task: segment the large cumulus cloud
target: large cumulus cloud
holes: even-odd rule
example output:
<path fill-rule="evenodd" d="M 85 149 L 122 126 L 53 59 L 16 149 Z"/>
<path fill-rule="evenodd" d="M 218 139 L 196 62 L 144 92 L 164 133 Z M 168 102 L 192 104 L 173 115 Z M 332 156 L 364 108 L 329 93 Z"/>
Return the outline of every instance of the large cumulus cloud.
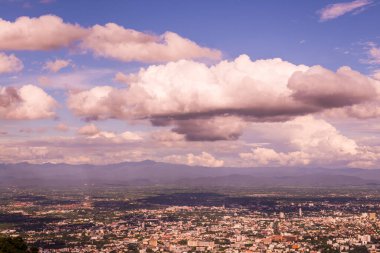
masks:
<path fill-rule="evenodd" d="M 270 146 L 264 147 L 253 147 L 250 152 L 244 152 L 240 153 L 240 157 L 248 162 L 248 165 L 253 165 L 257 166 L 264 165 L 275 165 L 290 166 L 316 164 L 328 164 L 341 163 L 341 165 L 345 165 L 355 159 L 362 159 L 369 153 L 362 151 L 366 148 L 361 146 L 354 140 L 344 135 L 331 124 L 322 119 L 318 119 L 312 116 L 302 116 L 286 122 L 281 122 L 252 125 L 250 130 L 257 134 L 265 142 L 270 143 Z"/>
<path fill-rule="evenodd" d="M 157 126 L 174 126 L 173 131 L 184 134 L 188 140 L 207 140 L 236 139 L 241 133 L 244 126 L 240 121 L 286 121 L 298 116 L 322 111 L 328 109 L 356 105 L 376 98 L 375 80 L 369 78 L 347 67 L 340 68 L 336 73 L 319 66 L 308 67 L 303 65 L 297 65 L 278 59 L 274 59 L 251 61 L 248 56 L 242 55 L 232 61 L 224 61 L 212 66 L 193 61 L 183 60 L 162 65 L 155 65 L 141 69 L 138 73 L 127 76 L 129 87 L 125 89 L 116 89 L 108 86 L 98 87 L 71 94 L 68 100 L 68 106 L 75 114 L 87 119 L 104 119 L 111 118 L 135 120 L 140 119 L 147 119 Z M 228 121 L 229 126 L 224 127 Z"/>
<path fill-rule="evenodd" d="M 33 85 L 25 85 L 20 88 L 8 87 L 0 87 L 0 119 L 9 119 L 16 120 L 35 119 L 50 118 L 55 116 L 54 110 L 58 103 L 49 95 L 40 88 Z"/>
<path fill-rule="evenodd" d="M 295 72 L 291 77 L 287 87 L 294 91 L 293 97 L 297 100 L 320 107 L 330 108 L 348 106 L 361 103 L 375 98 L 376 94 L 375 81 L 370 79 L 367 77 L 362 75 L 358 72 L 352 70 L 348 67 L 341 67 L 335 73 L 320 66 L 314 66 L 304 72 Z"/>

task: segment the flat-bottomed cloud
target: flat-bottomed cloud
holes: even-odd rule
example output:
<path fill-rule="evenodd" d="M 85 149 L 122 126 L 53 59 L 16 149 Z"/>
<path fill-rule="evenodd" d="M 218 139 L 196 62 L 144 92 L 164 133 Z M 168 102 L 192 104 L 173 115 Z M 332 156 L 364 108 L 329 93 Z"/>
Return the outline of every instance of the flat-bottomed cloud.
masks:
<path fill-rule="evenodd" d="M 241 134 L 245 122 L 285 121 L 295 117 L 358 104 L 377 98 L 376 81 L 346 67 L 341 67 L 336 73 L 319 66 L 308 67 L 304 65 L 297 65 L 278 59 L 274 59 L 251 61 L 248 56 L 242 55 L 232 61 L 223 61 L 215 65 L 209 66 L 199 62 L 182 60 L 162 65 L 150 66 L 128 76 L 128 88 L 118 89 L 108 86 L 102 86 L 78 92 L 71 92 L 68 101 L 68 106 L 75 114 L 88 120 L 111 119 L 139 120 L 143 119 L 150 120 L 154 126 L 174 126 L 173 131 L 185 135 L 188 140 L 236 140 Z"/>

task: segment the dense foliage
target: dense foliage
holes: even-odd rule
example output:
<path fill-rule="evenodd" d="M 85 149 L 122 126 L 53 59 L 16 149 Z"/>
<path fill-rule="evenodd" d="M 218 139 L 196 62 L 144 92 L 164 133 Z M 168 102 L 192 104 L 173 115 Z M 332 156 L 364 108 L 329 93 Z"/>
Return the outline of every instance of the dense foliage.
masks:
<path fill-rule="evenodd" d="M 355 247 L 348 252 L 350 253 L 369 253 L 369 251 L 366 246 L 357 246 Z"/>
<path fill-rule="evenodd" d="M 29 249 L 27 244 L 25 242 L 21 237 L 14 237 L 16 238 L 8 237 L 0 237 L 0 253 L 33 253 L 38 252 L 38 250 L 34 248 L 33 249 Z"/>

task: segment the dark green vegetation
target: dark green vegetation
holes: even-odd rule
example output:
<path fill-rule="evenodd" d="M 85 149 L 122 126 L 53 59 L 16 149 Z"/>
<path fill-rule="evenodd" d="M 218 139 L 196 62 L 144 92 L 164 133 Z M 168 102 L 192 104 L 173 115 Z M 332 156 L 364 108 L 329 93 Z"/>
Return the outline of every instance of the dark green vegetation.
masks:
<path fill-rule="evenodd" d="M 38 249 L 34 247 L 29 247 L 21 237 L 14 237 L 16 238 L 8 237 L 0 237 L 0 253 L 37 253 Z"/>
<path fill-rule="evenodd" d="M 369 253 L 369 249 L 368 251 L 367 247 L 363 246 L 357 246 L 355 247 L 348 252 L 351 253 Z"/>

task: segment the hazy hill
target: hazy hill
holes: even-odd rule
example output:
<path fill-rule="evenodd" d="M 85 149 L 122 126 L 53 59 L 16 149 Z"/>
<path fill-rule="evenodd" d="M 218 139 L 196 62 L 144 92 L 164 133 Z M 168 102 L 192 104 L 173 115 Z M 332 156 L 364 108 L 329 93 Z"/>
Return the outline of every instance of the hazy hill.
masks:
<path fill-rule="evenodd" d="M 380 185 L 380 170 L 350 169 L 296 168 L 213 168 L 161 163 L 150 161 L 144 161 L 140 162 L 127 162 L 102 166 L 83 164 L 85 165 L 53 164 L 40 164 L 40 165 L 25 163 L 13 164 L 0 164 L 0 185 L 64 185 L 89 184 L 117 184 L 136 185 L 169 184 L 191 186 L 347 186 Z"/>

